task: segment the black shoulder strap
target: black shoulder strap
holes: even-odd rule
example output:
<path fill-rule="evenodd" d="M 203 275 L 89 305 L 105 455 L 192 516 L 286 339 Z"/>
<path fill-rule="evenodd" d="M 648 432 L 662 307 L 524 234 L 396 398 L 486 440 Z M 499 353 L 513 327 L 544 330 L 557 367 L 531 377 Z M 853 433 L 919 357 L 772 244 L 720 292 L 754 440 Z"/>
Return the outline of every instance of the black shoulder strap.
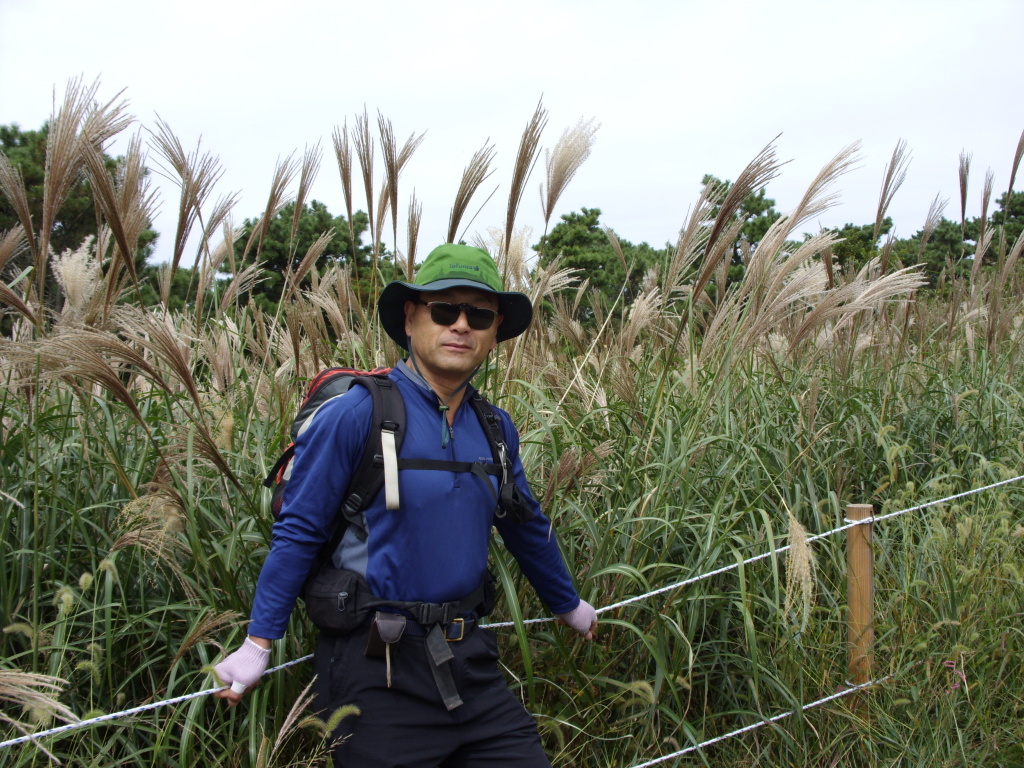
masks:
<path fill-rule="evenodd" d="M 405 429 L 405 409 L 401 394 L 392 380 L 383 376 L 370 375 L 353 378 L 351 384 L 365 387 L 371 396 L 372 412 L 369 430 L 363 454 L 349 481 L 344 499 L 336 516 L 332 533 L 320 552 L 319 560 L 324 563 L 337 549 L 349 525 L 354 525 L 360 538 L 366 538 L 366 527 L 363 509 L 380 489 L 384 482 L 384 468 L 381 460 L 382 446 L 382 429 L 393 432 L 397 450 L 401 445 Z"/>
<path fill-rule="evenodd" d="M 341 511 L 347 520 L 365 530 L 362 510 L 378 492 L 384 483 L 383 447 L 382 432 L 393 433 L 396 451 L 400 450 L 405 430 L 405 409 L 401 394 L 391 379 L 378 376 L 356 377 L 352 383 L 361 385 L 368 390 L 372 397 L 373 414 L 365 448 L 359 464 L 351 477 Z"/>
<path fill-rule="evenodd" d="M 500 518 L 508 517 L 515 522 L 524 523 L 532 519 L 535 513 L 515 484 L 512 474 L 512 456 L 501 430 L 501 423 L 493 406 L 475 390 L 469 400 L 478 416 L 491 447 L 495 463 L 500 469 L 497 499 L 496 516 Z M 479 474 L 482 468 L 474 468 L 474 474 Z"/>
<path fill-rule="evenodd" d="M 470 403 L 477 415 L 489 443 L 495 463 L 503 466 L 511 462 L 508 453 L 508 449 L 501 431 L 500 421 L 492 406 L 478 391 L 474 391 L 470 397 Z"/>

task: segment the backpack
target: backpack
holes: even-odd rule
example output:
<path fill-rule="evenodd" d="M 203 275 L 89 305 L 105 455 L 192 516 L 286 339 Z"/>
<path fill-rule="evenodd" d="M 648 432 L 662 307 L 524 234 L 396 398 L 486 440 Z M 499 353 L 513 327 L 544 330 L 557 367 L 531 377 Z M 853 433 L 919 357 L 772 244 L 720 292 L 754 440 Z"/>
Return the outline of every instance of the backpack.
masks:
<path fill-rule="evenodd" d="M 398 458 L 405 427 L 405 409 L 401 394 L 389 375 L 391 368 L 376 368 L 368 372 L 342 366 L 322 370 L 312 379 L 291 427 L 291 442 L 263 481 L 264 486 L 273 489 L 271 509 L 275 519 L 279 516 L 291 472 L 296 440 L 311 425 L 319 410 L 326 402 L 346 393 L 354 386 L 363 386 L 371 394 L 373 411 L 370 430 L 363 454 L 350 480 L 336 518 L 334 530 L 325 548 L 326 552 L 333 552 L 348 527 L 354 524 L 358 536 L 365 540 L 366 528 L 363 510 L 384 485 L 387 510 L 399 509 L 398 471 L 402 469 L 430 469 L 471 473 L 482 478 L 493 491 L 488 475 L 498 476 L 499 482 L 495 514 L 499 517 L 509 517 L 516 522 L 525 522 L 534 515 L 512 479 L 512 458 L 501 431 L 500 421 L 492 405 L 476 391 L 468 399 L 481 424 L 492 452 L 493 463 Z"/>

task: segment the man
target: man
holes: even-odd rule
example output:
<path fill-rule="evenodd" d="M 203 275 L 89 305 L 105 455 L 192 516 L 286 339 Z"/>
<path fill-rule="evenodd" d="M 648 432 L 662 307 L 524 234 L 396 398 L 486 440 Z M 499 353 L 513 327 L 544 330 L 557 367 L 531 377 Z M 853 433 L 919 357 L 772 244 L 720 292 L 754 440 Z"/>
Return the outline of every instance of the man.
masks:
<path fill-rule="evenodd" d="M 420 614 L 386 606 L 371 623 L 344 634 L 320 633 L 314 658 L 317 709 L 325 714 L 345 704 L 357 705 L 361 715 L 344 719 L 335 735 L 345 737 L 333 752 L 336 766 L 548 766 L 533 719 L 509 690 L 497 666 L 496 640 L 490 630 L 476 628 L 477 613 L 470 608 L 450 623 L 423 625 L 412 619 Z M 547 520 L 529 490 L 519 455 L 519 437 L 507 413 L 494 408 L 512 460 L 511 478 L 522 499 L 525 515 L 507 515 L 496 506 L 502 479 L 494 475 L 416 467 L 398 472 L 399 508 L 387 509 L 385 488 L 363 509 L 365 531 L 350 525 L 333 555 L 333 565 L 362 576 L 373 600 L 435 604 L 475 601 L 485 574 L 492 525 L 541 597 L 562 622 L 590 640 L 597 625 L 596 611 L 577 595 Z M 419 269 L 415 283 L 391 282 L 382 292 L 377 307 L 383 329 L 410 354 L 389 374 L 402 396 L 407 416 L 399 458 L 459 463 L 459 467 L 493 461 L 491 444 L 469 400 L 474 391 L 469 382 L 496 344 L 524 333 L 532 320 L 532 305 L 525 294 L 504 291 L 498 270 L 485 250 L 449 243 L 433 250 Z M 328 401 L 296 442 L 292 471 L 270 550 L 259 579 L 246 642 L 214 669 L 230 688 L 217 693 L 233 707 L 265 671 L 271 640 L 283 637 L 294 604 L 324 544 L 371 429 L 372 397 L 358 386 L 345 395 Z M 399 621 L 399 639 L 384 627 Z"/>

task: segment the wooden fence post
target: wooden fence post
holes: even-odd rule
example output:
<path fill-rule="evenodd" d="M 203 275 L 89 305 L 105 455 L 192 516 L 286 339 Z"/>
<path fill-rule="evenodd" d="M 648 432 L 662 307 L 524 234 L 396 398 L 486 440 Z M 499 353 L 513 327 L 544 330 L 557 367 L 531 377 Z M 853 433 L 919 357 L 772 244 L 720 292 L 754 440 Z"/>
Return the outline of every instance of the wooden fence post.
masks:
<path fill-rule="evenodd" d="M 848 669 L 849 681 L 853 684 L 867 683 L 872 677 L 874 664 L 873 586 L 872 522 L 848 528 L 848 604 L 849 612 L 848 635 Z M 866 504 L 852 504 L 847 506 L 847 517 L 850 522 L 867 519 L 872 516 L 873 506 Z"/>

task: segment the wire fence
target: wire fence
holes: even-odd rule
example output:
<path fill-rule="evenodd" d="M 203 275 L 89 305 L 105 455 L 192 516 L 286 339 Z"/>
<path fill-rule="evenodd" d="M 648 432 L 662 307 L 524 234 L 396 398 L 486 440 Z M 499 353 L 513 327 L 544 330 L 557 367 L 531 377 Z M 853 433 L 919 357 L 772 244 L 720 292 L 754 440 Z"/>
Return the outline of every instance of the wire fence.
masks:
<path fill-rule="evenodd" d="M 800 711 L 806 711 L 891 679 L 892 674 L 863 684 L 852 685 L 831 695 L 805 705 L 799 709 L 779 714 L 666 755 L 632 766 L 632 768 L 645 768 L 695 752 L 722 741 L 739 736 L 769 724 L 781 721 Z M 228 686 L 220 686 L 169 699 L 56 727 L 0 742 L 1 749 L 119 719 L 206 696 L 225 690 Z M 1022 475 L 882 515 L 849 522 L 843 525 L 807 538 L 808 543 L 827 538 L 855 527 L 884 521 L 977 494 L 1024 480 Z M 792 546 L 784 545 L 735 563 L 596 609 L 597 614 L 609 612 L 676 590 L 788 551 Z M 267 670 L 265 676 L 313 659 L 311 653 Z M 480 624 L 481 628 L 497 629 L 517 626 L 515 622 Z M 522 620 L 523 625 L 555 621 L 554 616 Z"/>

